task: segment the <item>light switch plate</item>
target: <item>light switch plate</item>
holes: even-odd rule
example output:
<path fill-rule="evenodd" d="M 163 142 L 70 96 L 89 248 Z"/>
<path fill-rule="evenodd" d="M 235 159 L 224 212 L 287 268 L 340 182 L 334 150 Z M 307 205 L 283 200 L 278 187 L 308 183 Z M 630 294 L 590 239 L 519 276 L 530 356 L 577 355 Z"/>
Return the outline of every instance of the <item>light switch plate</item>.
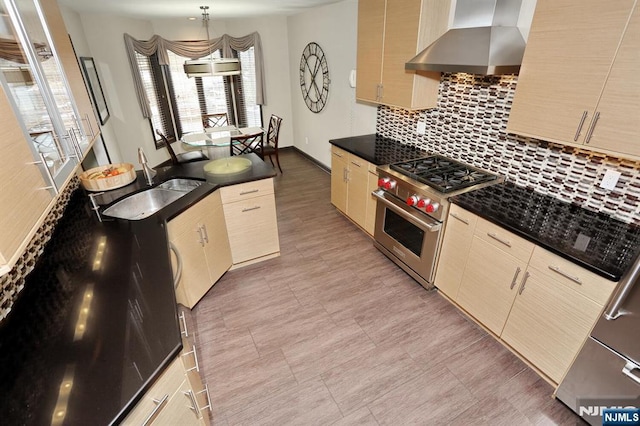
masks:
<path fill-rule="evenodd" d="M 621 173 L 616 171 L 611 170 L 607 170 L 599 186 L 602 188 L 611 190 L 614 189 L 621 175 Z"/>
<path fill-rule="evenodd" d="M 417 134 L 422 135 L 424 135 L 426 132 L 426 123 L 422 121 L 419 121 L 417 124 L 417 128 L 416 130 Z"/>

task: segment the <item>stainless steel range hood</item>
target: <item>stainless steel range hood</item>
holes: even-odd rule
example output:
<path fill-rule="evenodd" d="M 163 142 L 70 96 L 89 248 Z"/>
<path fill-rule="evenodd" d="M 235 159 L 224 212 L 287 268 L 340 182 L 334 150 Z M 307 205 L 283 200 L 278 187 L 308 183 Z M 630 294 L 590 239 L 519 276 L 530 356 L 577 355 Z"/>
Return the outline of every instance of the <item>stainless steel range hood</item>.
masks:
<path fill-rule="evenodd" d="M 453 23 L 451 29 L 404 65 L 406 70 L 453 72 L 461 72 L 490 75 L 518 73 L 526 44 L 522 35 L 517 26 L 522 0 L 456 0 Z"/>

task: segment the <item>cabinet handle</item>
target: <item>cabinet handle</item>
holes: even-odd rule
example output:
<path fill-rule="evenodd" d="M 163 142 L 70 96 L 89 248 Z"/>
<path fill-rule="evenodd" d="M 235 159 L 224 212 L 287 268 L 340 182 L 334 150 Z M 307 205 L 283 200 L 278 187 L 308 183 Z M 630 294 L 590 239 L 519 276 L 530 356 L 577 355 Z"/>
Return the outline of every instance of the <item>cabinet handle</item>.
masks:
<path fill-rule="evenodd" d="M 450 217 L 451 216 L 456 219 L 460 221 L 466 225 L 469 225 L 469 221 L 465 219 L 460 217 L 454 213 L 450 213 Z"/>
<path fill-rule="evenodd" d="M 523 292 L 525 288 L 526 281 L 527 281 L 530 275 L 529 271 L 525 272 L 518 294 L 521 295 Z"/>
<path fill-rule="evenodd" d="M 205 243 L 209 243 L 208 233 L 207 231 L 206 224 L 202 224 L 201 227 L 203 232 L 203 236 Z"/>
<path fill-rule="evenodd" d="M 510 248 L 512 247 L 510 241 L 504 240 L 499 237 L 494 233 L 487 233 L 488 236 L 501 243 Z"/>
<path fill-rule="evenodd" d="M 549 265 L 548 268 L 554 272 L 578 284 L 578 285 L 582 285 L 582 283 L 579 277 L 574 277 L 563 271 L 558 267 L 553 265 Z"/>
<path fill-rule="evenodd" d="M 195 371 L 199 372 L 199 362 L 198 360 L 196 346 L 192 344 L 192 351 L 183 354 L 182 357 L 185 357 L 190 355 L 193 354 L 194 362 L 195 363 L 194 367 L 185 370 L 187 371 L 191 371 L 195 370 Z"/>
<path fill-rule="evenodd" d="M 188 408 L 190 409 L 195 413 L 197 418 L 200 419 L 202 418 L 202 413 L 201 415 L 200 409 L 197 403 L 197 401 L 194 394 L 192 390 L 188 390 L 183 392 L 184 395 L 188 396 L 191 401 L 192 406 Z"/>
<path fill-rule="evenodd" d="M 241 211 L 243 212 L 247 212 L 260 209 L 262 207 L 260 206 L 254 206 L 256 207 L 246 208 Z"/>
<path fill-rule="evenodd" d="M 204 247 L 205 244 L 202 232 L 202 230 L 201 226 L 198 226 L 197 231 L 199 239 L 199 241 L 202 247 Z"/>
<path fill-rule="evenodd" d="M 208 384 L 205 384 L 205 389 L 199 392 L 196 392 L 197 396 L 198 395 L 202 393 L 205 393 L 207 400 L 207 405 L 201 408 L 204 409 L 209 409 L 207 410 L 211 411 L 211 403 L 209 391 L 208 386 Z"/>
<path fill-rule="evenodd" d="M 350 173 L 348 169 L 345 169 L 345 182 L 347 182 L 347 184 L 350 180 Z"/>
<path fill-rule="evenodd" d="M 378 173 L 376 171 L 368 170 L 368 174 L 369 173 L 377 177 L 378 175 Z"/>
<path fill-rule="evenodd" d="M 579 136 L 580 136 L 581 130 L 586 119 L 588 113 L 589 112 L 585 110 L 583 113 L 577 129 L 576 133 L 574 137 L 574 142 L 578 140 Z"/>
<path fill-rule="evenodd" d="M 255 189 L 251 190 L 239 192 L 241 193 L 238 195 L 245 195 L 259 192 L 259 189 Z"/>
<path fill-rule="evenodd" d="M 93 138 L 95 135 L 95 134 L 92 127 L 91 122 L 89 118 L 89 114 L 87 112 L 85 115 L 85 119 L 82 119 L 82 121 L 86 121 L 88 125 L 91 137 Z"/>
<path fill-rule="evenodd" d="M 181 278 L 183 264 L 182 259 L 179 252 L 177 248 L 174 244 L 170 242 L 169 244 L 171 249 L 174 253 L 176 257 L 177 263 L 177 270 L 175 275 L 173 278 L 174 284 L 174 288 L 177 288 L 179 282 Z M 186 329 L 186 322 L 185 324 L 185 331 Z"/>
<path fill-rule="evenodd" d="M 42 160 L 30 163 L 31 164 L 38 165 L 42 164 L 45 170 L 46 175 L 50 185 L 42 188 L 40 188 L 44 190 L 48 190 L 52 189 L 56 195 L 60 193 L 56 185 L 52 174 L 46 162 L 46 159 L 43 153 L 39 153 L 40 159 Z"/>
<path fill-rule="evenodd" d="M 360 164 L 353 161 L 351 161 L 351 165 L 352 164 L 360 168 L 361 168 L 361 165 Z"/>
<path fill-rule="evenodd" d="M 585 144 L 589 143 L 598 120 L 600 116 L 600 112 L 596 112 L 596 113 L 593 118 L 590 126 L 585 140 Z"/>
<path fill-rule="evenodd" d="M 511 290 L 515 287 L 517 279 L 518 276 L 521 271 L 521 268 L 519 267 L 517 267 L 515 274 L 513 278 L 510 286 L 510 290 Z"/>
<path fill-rule="evenodd" d="M 638 384 L 640 384 L 640 377 L 636 376 L 632 371 L 635 370 L 640 369 L 640 367 L 634 363 L 630 361 L 628 361 L 622 371 L 622 373 Z"/>
<path fill-rule="evenodd" d="M 343 158 L 343 155 L 337 152 L 333 151 L 332 150 L 332 154 L 340 158 Z"/>
<path fill-rule="evenodd" d="M 189 337 L 188 329 L 185 315 L 184 311 L 179 314 L 180 323 L 181 321 L 183 330 L 181 331 L 181 335 L 186 336 L 184 337 Z"/>
<path fill-rule="evenodd" d="M 145 419 L 142 424 L 144 426 L 150 425 L 155 419 L 155 418 L 159 413 L 161 409 L 165 406 L 168 400 L 169 396 L 169 394 L 165 394 L 160 400 L 153 398 L 153 401 L 156 405 L 153 410 Z"/>

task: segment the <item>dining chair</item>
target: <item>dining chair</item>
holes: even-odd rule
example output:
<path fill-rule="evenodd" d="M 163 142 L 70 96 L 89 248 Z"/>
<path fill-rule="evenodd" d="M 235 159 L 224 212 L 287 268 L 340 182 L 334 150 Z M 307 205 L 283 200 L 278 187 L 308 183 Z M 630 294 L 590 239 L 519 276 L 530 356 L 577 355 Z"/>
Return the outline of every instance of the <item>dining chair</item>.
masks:
<path fill-rule="evenodd" d="M 230 156 L 252 153 L 255 153 L 259 155 L 261 159 L 265 159 L 262 155 L 263 141 L 264 133 L 254 133 L 256 134 L 251 134 L 232 136 L 230 142 Z"/>
<path fill-rule="evenodd" d="M 170 159 L 163 162 L 157 165 L 156 167 L 162 167 L 170 165 L 175 165 L 183 163 L 187 163 L 210 159 L 201 151 L 190 151 L 177 154 L 175 152 L 171 146 L 171 144 L 165 135 L 161 131 L 156 129 L 156 134 L 161 137 L 162 140 L 170 155 Z"/>
<path fill-rule="evenodd" d="M 204 114 L 200 117 L 202 117 L 202 123 L 204 128 L 228 126 L 229 123 L 227 113 L 214 113 L 212 114 Z"/>
<path fill-rule="evenodd" d="M 275 156 L 277 165 L 281 173 L 283 173 L 282 169 L 280 165 L 278 151 L 278 144 L 279 134 L 282 118 L 272 114 L 270 118 L 266 139 L 267 139 L 259 155 L 264 159 L 265 156 L 268 156 L 273 166 L 275 167 L 273 161 L 272 156 Z"/>

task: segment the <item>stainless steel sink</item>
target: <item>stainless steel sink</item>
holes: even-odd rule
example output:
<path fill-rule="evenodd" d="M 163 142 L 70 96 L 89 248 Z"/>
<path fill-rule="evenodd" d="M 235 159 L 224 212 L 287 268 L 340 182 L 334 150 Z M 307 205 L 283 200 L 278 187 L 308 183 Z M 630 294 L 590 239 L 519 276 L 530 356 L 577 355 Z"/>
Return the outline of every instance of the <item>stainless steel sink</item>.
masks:
<path fill-rule="evenodd" d="M 199 186 L 203 182 L 189 179 L 171 179 L 158 186 L 132 195 L 118 202 L 103 211 L 103 215 L 118 218 L 129 220 L 141 220 L 155 213 Z"/>
<path fill-rule="evenodd" d="M 180 178 L 176 178 L 167 181 L 157 186 L 157 188 L 161 188 L 166 189 L 183 192 L 190 192 L 199 186 L 204 182 L 196 180 Z"/>

